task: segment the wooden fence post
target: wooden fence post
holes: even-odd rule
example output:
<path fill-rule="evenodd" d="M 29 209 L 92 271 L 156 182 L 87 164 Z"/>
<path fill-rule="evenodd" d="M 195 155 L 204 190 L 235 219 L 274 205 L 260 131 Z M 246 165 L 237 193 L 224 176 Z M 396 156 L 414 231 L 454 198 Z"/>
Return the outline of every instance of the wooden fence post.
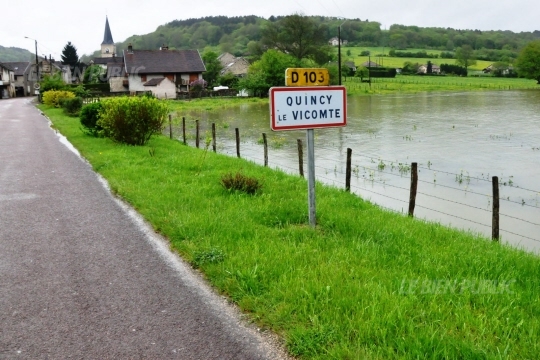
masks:
<path fill-rule="evenodd" d="M 497 176 L 492 176 L 493 196 L 493 203 L 492 226 L 492 241 L 499 241 L 499 185 Z"/>
<path fill-rule="evenodd" d="M 268 149 L 267 138 L 266 133 L 262 133 L 264 149 L 264 166 L 267 167 L 268 165 Z"/>
<path fill-rule="evenodd" d="M 347 193 L 348 192 L 350 192 L 351 174 L 351 165 L 352 153 L 352 149 L 347 147 L 346 171 L 346 180 L 345 185 Z"/>
<path fill-rule="evenodd" d="M 237 157 L 240 158 L 240 141 L 239 128 L 235 128 L 236 140 L 236 145 Z"/>
<path fill-rule="evenodd" d="M 216 128 L 215 123 L 212 123 L 212 144 L 213 152 L 215 152 L 217 151 L 216 138 Z"/>
<path fill-rule="evenodd" d="M 414 211 L 417 191 L 418 175 L 417 163 L 413 161 L 411 168 L 411 182 L 410 193 L 408 216 L 413 217 L 414 215 Z"/>
<path fill-rule="evenodd" d="M 169 131 L 170 139 L 173 139 L 172 121 L 172 115 L 169 114 Z"/>
<path fill-rule="evenodd" d="M 196 120 L 196 148 L 199 148 L 199 146 L 200 138 L 199 140 L 200 135 L 199 120 Z"/>
<path fill-rule="evenodd" d="M 185 145 L 187 144 L 186 139 L 186 124 L 185 117 L 182 117 L 182 124 L 183 140 L 183 144 Z"/>
<path fill-rule="evenodd" d="M 303 146 L 302 141 L 301 139 L 297 139 L 298 152 L 299 164 L 299 170 L 300 176 L 304 177 L 303 162 Z"/>

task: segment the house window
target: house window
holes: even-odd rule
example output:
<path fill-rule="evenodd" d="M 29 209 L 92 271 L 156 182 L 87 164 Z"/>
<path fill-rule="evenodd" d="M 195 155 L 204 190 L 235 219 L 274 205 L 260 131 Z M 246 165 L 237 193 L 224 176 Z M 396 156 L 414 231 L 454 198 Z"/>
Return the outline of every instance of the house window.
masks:
<path fill-rule="evenodd" d="M 141 80 L 142 82 L 146 82 L 147 80 L 147 75 L 141 75 Z"/>

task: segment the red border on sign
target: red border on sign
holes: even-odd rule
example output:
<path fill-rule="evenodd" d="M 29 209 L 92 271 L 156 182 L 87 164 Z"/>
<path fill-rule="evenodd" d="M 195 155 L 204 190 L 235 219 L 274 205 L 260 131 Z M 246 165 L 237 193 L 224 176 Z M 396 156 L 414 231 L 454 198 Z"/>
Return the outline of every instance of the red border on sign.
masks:
<path fill-rule="evenodd" d="M 309 87 L 274 87 L 270 88 L 270 105 L 271 127 L 273 131 L 289 130 L 308 129 L 338 127 L 346 126 L 347 113 L 347 109 L 346 88 L 343 86 L 313 86 Z M 274 93 L 279 92 L 290 92 L 307 91 L 305 90 L 322 91 L 320 90 L 343 91 L 343 122 L 341 123 L 322 124 L 312 125 L 284 126 L 276 126 L 275 101 Z"/>

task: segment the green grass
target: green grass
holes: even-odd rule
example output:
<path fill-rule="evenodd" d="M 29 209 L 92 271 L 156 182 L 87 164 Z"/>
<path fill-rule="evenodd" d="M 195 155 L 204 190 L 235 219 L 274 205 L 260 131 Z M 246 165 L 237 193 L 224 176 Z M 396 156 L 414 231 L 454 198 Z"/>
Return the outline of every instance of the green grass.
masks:
<path fill-rule="evenodd" d="M 351 77 L 344 78 L 342 83 L 347 87 L 347 95 L 353 95 L 390 94 L 402 93 L 439 92 L 484 91 L 530 89 L 540 89 L 535 80 L 515 78 L 480 77 L 426 76 L 419 76 L 399 75 L 395 78 L 373 78 L 371 86 L 366 83 L 361 83 L 359 78 Z"/>
<path fill-rule="evenodd" d="M 115 144 L 108 140 L 86 136 L 79 129 L 78 119 L 66 117 L 61 110 L 41 107 L 53 123 L 109 182 L 113 191 L 130 203 L 161 233 L 169 239 L 172 249 L 201 270 L 214 286 L 233 301 L 261 327 L 272 329 L 283 338 L 290 352 L 303 359 L 536 359 L 540 353 L 540 259 L 528 253 L 510 248 L 467 233 L 385 211 L 355 196 L 338 189 L 317 185 L 318 226 L 315 230 L 307 226 L 307 186 L 303 179 L 242 160 L 191 148 L 158 135 L 142 148 Z M 253 196 L 242 193 L 225 191 L 220 184 L 222 175 L 237 171 L 263 182 L 262 192 Z M 509 281 L 509 291 L 471 290 L 467 284 L 483 281 Z M 436 290 L 427 284 L 455 281 L 463 286 Z M 420 281 L 417 289 L 411 288 L 415 281 Z"/>
<path fill-rule="evenodd" d="M 386 48 L 378 47 L 344 47 L 342 49 L 342 58 L 348 60 L 354 61 L 357 66 L 368 61 L 369 57 L 360 55 L 362 51 L 370 51 L 371 55 L 371 61 L 376 62 L 383 66 L 399 68 L 403 66 L 405 62 L 409 62 L 423 64 L 427 64 L 428 60 L 437 65 L 446 64 L 455 64 L 455 59 L 447 59 L 437 58 L 433 59 L 417 58 L 388 57 L 388 55 L 391 48 L 387 47 Z M 469 68 L 470 71 L 481 70 L 493 63 L 493 61 L 489 61 L 477 60 L 477 63 Z M 437 50 L 413 49 L 402 50 L 408 52 L 414 52 L 425 51 L 429 54 L 435 54 L 439 55 L 443 51 Z M 351 56 L 347 56 L 347 51 L 351 52 Z M 380 56 L 384 54 L 386 56 Z"/>

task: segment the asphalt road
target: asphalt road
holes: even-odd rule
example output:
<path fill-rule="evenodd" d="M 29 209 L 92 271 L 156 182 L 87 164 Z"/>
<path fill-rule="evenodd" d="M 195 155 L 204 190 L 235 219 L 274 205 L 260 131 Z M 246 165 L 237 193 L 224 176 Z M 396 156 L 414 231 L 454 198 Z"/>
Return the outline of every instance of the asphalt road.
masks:
<path fill-rule="evenodd" d="M 61 142 L 61 138 L 49 127 L 48 121 L 32 104 L 29 98 L 0 100 L 0 359 L 280 359 L 285 356 L 269 339 L 243 323 L 238 314 L 225 300 L 214 294 L 192 270 L 168 250 L 167 245 L 147 228 L 133 211 L 111 196 L 91 167 Z"/>

